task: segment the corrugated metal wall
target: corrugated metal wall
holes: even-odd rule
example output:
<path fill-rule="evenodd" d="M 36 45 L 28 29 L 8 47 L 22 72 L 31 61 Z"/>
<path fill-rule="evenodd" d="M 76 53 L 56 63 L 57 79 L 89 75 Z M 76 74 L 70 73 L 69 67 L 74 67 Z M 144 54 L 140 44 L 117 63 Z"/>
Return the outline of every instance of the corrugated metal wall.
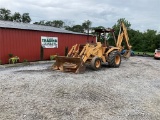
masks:
<path fill-rule="evenodd" d="M 68 46 L 69 48 L 70 49 L 72 45 L 77 44 L 75 43 L 84 44 L 87 42 L 87 36 L 85 35 L 68 34 L 64 33 L 45 32 L 39 31 L 24 30 L 14 29 L 10 29 L 0 28 L 0 60 L 4 61 L 2 62 L 4 63 L 8 63 L 9 56 L 7 55 L 10 53 L 11 53 L 16 56 L 19 56 L 20 58 L 20 62 L 21 62 L 25 59 L 27 59 L 29 61 L 35 61 L 40 60 L 41 41 L 41 36 L 54 37 L 58 37 L 58 48 L 44 48 L 44 60 L 45 60 L 49 59 L 50 55 L 54 54 L 63 55 L 65 54 L 65 47 Z M 92 36 L 89 36 L 89 42 L 93 41 L 94 43 L 96 40 L 96 38 Z"/>

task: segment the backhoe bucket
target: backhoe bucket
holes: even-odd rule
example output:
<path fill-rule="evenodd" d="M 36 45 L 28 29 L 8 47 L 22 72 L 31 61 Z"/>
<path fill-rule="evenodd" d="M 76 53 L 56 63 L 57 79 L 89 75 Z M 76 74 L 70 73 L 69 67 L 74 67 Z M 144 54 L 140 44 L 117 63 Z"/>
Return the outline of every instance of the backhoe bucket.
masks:
<path fill-rule="evenodd" d="M 56 62 L 52 65 L 54 66 L 52 66 L 54 70 L 59 70 L 65 72 L 69 72 L 80 73 L 84 73 L 85 71 L 85 65 L 82 60 L 81 58 L 75 57 L 68 57 L 62 56 L 58 56 L 55 58 Z"/>
<path fill-rule="evenodd" d="M 131 50 L 126 50 L 124 54 L 123 53 L 123 57 L 128 58 L 131 56 Z"/>

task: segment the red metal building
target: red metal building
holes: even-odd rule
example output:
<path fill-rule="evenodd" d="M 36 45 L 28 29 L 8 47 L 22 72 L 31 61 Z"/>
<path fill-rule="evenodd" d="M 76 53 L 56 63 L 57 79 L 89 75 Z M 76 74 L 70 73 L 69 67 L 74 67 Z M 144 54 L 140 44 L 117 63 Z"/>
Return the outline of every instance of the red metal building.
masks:
<path fill-rule="evenodd" d="M 0 60 L 1 60 L 3 64 L 8 63 L 9 58 L 8 54 L 12 54 L 19 57 L 21 62 L 26 59 L 26 60 L 31 61 L 37 61 L 42 59 L 40 58 L 43 57 L 43 60 L 48 60 L 50 56 L 56 54 L 60 55 L 64 55 L 65 53 L 65 47 L 71 48 L 71 46 L 78 43 L 79 44 L 84 44 L 87 42 L 96 42 L 96 37 L 91 35 L 88 36 L 88 35 L 65 30 L 63 29 L 53 27 L 45 26 L 30 24 L 19 23 L 6 21 L 0 21 Z M 43 36 L 48 37 L 56 37 L 58 40 L 58 48 L 43 48 L 42 50 L 41 43 L 41 39 Z M 42 57 L 42 52 L 43 52 L 43 56 Z"/>

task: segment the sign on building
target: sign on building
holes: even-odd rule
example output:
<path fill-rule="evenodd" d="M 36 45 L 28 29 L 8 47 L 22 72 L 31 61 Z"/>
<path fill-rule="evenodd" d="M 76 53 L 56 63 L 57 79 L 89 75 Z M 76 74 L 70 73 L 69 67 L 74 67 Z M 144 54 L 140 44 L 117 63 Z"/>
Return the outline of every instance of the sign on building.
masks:
<path fill-rule="evenodd" d="M 58 48 L 58 37 L 49 37 L 41 36 L 41 44 L 43 48 Z"/>

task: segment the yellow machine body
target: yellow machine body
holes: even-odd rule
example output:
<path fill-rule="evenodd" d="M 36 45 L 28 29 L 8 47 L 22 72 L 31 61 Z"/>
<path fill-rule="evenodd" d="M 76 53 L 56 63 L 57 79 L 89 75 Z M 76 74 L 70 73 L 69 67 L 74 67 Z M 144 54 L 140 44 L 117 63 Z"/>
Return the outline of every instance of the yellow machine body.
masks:
<path fill-rule="evenodd" d="M 121 63 L 121 57 L 120 52 L 123 48 L 121 45 L 124 37 L 127 47 L 126 54 L 125 52 L 124 57 L 129 58 L 130 56 L 130 51 L 131 47 L 129 44 L 129 40 L 126 27 L 125 27 L 123 23 L 121 23 L 121 27 L 120 32 L 116 41 L 116 46 L 114 47 L 108 46 L 105 44 L 100 43 L 102 42 L 97 42 L 96 44 L 90 43 L 88 43 L 84 45 L 77 44 L 73 46 L 72 47 L 70 51 L 68 52 L 67 56 L 58 56 L 54 59 L 57 61 L 53 64 L 52 68 L 55 70 L 59 70 L 64 72 L 68 72 L 81 73 L 85 72 L 85 69 L 86 63 L 90 64 L 93 69 L 95 70 L 99 70 L 101 67 L 102 62 L 104 63 L 108 62 L 110 67 L 119 67 Z M 104 33 L 107 32 L 111 32 L 111 30 L 109 30 L 105 29 L 104 32 Z M 100 30 L 97 32 L 102 33 L 103 31 Z"/>

